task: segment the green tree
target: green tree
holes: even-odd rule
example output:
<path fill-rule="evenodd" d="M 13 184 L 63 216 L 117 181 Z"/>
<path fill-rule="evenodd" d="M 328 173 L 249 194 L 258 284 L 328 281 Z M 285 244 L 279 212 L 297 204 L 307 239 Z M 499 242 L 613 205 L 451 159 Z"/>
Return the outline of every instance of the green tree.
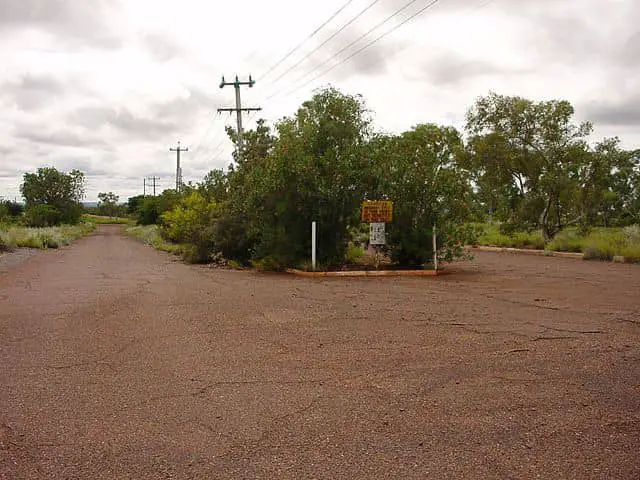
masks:
<path fill-rule="evenodd" d="M 374 199 L 388 199 L 393 201 L 393 221 L 387 225 L 387 241 L 393 261 L 400 265 L 420 265 L 432 259 L 433 255 L 432 240 L 433 226 L 437 225 L 439 252 L 439 257 L 449 260 L 461 255 L 464 243 L 470 240 L 463 224 L 470 214 L 469 203 L 471 194 L 468 175 L 457 163 L 457 158 L 463 148 L 461 137 L 455 128 L 425 124 L 396 136 L 376 138 L 372 151 L 375 166 L 373 174 L 376 185 L 370 195 Z"/>
<path fill-rule="evenodd" d="M 246 195 L 244 210 L 249 215 L 250 233 L 256 239 L 254 256 L 258 258 L 271 257 L 281 266 L 294 264 L 310 256 L 310 227 L 312 220 L 318 223 L 318 260 L 323 263 L 335 263 L 342 260 L 347 244 L 349 226 L 359 223 L 358 208 L 364 193 L 363 176 L 369 162 L 363 157 L 364 147 L 370 134 L 370 122 L 361 98 L 342 94 L 331 87 L 317 93 L 299 109 L 294 117 L 281 120 L 277 125 L 277 138 L 271 150 L 264 159 L 265 150 L 255 156 L 259 161 L 249 169 L 244 183 Z"/>
<path fill-rule="evenodd" d="M 173 189 L 168 189 L 163 191 L 161 195 L 157 196 L 148 196 L 144 198 L 138 210 L 138 214 L 137 223 L 144 225 L 157 224 L 161 223 L 161 218 L 162 214 L 173 209 L 181 200 L 184 197 L 179 193 L 178 193 Z M 188 192 L 192 190 L 185 187 L 183 191 Z"/>
<path fill-rule="evenodd" d="M 82 211 L 81 201 L 84 196 L 84 174 L 78 170 L 73 170 L 68 173 L 61 172 L 51 166 L 37 169 L 36 173 L 28 173 L 24 174 L 21 192 L 25 200 L 27 210 L 38 205 L 47 205 L 59 211 L 59 221 L 63 223 L 77 223 L 81 217 Z"/>
<path fill-rule="evenodd" d="M 592 128 L 588 121 L 577 126 L 573 122 L 574 109 L 568 101 L 557 101 L 535 102 L 519 97 L 510 97 L 493 94 L 479 99 L 467 114 L 467 130 L 471 137 L 469 144 L 469 158 L 471 169 L 475 171 L 481 188 L 497 188 L 499 194 L 510 193 L 511 221 L 516 226 L 527 228 L 541 228 L 544 237 L 547 241 L 568 224 L 577 223 L 582 217 L 571 218 L 580 169 L 588 159 L 587 137 L 591 132 Z"/>
<path fill-rule="evenodd" d="M 126 211 L 128 215 L 135 215 L 138 211 L 141 206 L 143 201 L 144 201 L 145 195 L 138 195 L 133 197 L 128 198 L 126 206 Z"/>
<path fill-rule="evenodd" d="M 118 212 L 118 206 L 119 196 L 111 192 L 105 193 L 101 191 L 98 195 L 99 202 L 98 207 L 101 214 L 106 215 L 112 217 L 116 216 Z"/>
<path fill-rule="evenodd" d="M 0 222 L 12 222 L 16 221 L 20 217 L 21 217 L 24 211 L 24 206 L 17 202 L 8 200 L 4 200 L 0 199 Z"/>
<path fill-rule="evenodd" d="M 218 202 L 225 202 L 229 197 L 229 178 L 222 169 L 214 169 L 209 172 L 197 186 L 197 191 L 204 197 L 210 200 L 214 200 Z"/>

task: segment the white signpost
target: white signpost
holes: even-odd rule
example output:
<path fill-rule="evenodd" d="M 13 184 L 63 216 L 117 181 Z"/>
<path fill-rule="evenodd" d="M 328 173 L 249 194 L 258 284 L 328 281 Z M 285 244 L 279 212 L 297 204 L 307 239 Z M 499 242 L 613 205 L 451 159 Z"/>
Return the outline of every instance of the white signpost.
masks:
<path fill-rule="evenodd" d="M 370 225 L 370 245 L 385 245 L 386 243 L 385 227 L 385 223 L 377 222 L 371 222 Z"/>

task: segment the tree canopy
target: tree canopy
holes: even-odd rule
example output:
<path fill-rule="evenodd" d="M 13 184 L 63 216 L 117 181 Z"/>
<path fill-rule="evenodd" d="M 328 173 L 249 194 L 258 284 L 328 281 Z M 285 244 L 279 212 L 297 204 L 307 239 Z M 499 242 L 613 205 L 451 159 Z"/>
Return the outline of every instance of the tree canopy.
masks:
<path fill-rule="evenodd" d="M 55 222 L 70 223 L 76 223 L 80 218 L 82 211 L 81 201 L 84 197 L 84 174 L 78 170 L 71 170 L 68 174 L 51 167 L 43 167 L 37 169 L 36 173 L 25 173 L 21 187 L 21 192 L 25 200 L 27 212 L 39 205 L 47 205 L 50 209 L 50 214 L 57 211 Z M 51 215 L 50 219 L 55 218 Z"/>

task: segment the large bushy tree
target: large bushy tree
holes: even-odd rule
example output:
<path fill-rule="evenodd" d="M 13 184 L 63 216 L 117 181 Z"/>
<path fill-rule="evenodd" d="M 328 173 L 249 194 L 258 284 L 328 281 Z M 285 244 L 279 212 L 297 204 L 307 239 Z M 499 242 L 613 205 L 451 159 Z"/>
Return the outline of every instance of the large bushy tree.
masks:
<path fill-rule="evenodd" d="M 267 155 L 249 170 L 245 184 L 246 189 L 245 210 L 250 217 L 250 229 L 255 239 L 255 256 L 260 257 L 272 256 L 282 265 L 292 264 L 309 257 L 311 247 L 310 232 L 311 221 L 316 221 L 318 226 L 318 257 L 320 262 L 332 264 L 342 260 L 347 245 L 348 227 L 359 222 L 358 207 L 364 196 L 364 186 L 361 180 L 370 162 L 363 156 L 370 133 L 370 120 L 361 98 L 344 94 L 330 88 L 319 92 L 302 105 L 294 117 L 284 118 L 277 125 L 277 138 Z"/>
<path fill-rule="evenodd" d="M 68 173 L 63 172 L 51 167 L 41 167 L 34 173 L 25 173 L 21 187 L 21 192 L 25 200 L 27 213 L 32 209 L 40 205 L 47 205 L 51 213 L 55 209 L 56 215 L 51 214 L 47 217 L 63 223 L 77 223 L 81 217 L 82 211 L 81 201 L 84 197 L 84 174 L 78 170 L 73 170 Z"/>
<path fill-rule="evenodd" d="M 113 217 L 117 215 L 120 209 L 118 207 L 119 196 L 111 192 L 99 192 L 98 195 L 99 202 L 98 209 L 101 214 L 106 216 Z"/>
<path fill-rule="evenodd" d="M 439 232 L 438 243 L 442 249 L 441 254 L 449 257 L 460 252 L 464 239 L 462 225 L 469 215 L 469 205 L 470 186 L 468 175 L 460 166 L 457 160 L 463 148 L 462 140 L 455 128 L 425 124 L 396 136 L 379 137 L 373 143 L 372 154 L 374 161 L 373 179 L 371 183 L 375 184 L 371 196 L 377 199 L 388 199 L 393 201 L 393 221 L 387 225 L 387 238 L 393 261 L 401 265 L 419 265 L 431 260 L 433 254 L 432 237 L 434 225 Z"/>
<path fill-rule="evenodd" d="M 510 222 L 515 226 L 527 228 L 540 228 L 546 241 L 565 226 L 580 221 L 582 213 L 574 217 L 573 205 L 575 190 L 579 181 L 579 173 L 589 158 L 586 140 L 592 129 L 591 124 L 586 122 L 576 125 L 573 120 L 574 110 L 570 103 L 565 101 L 552 101 L 536 102 L 519 97 L 509 97 L 492 93 L 488 96 L 478 99 L 467 115 L 467 130 L 471 137 L 469 143 L 469 167 L 474 173 L 477 185 L 482 189 L 493 191 L 485 197 L 507 199 L 510 209 Z"/>

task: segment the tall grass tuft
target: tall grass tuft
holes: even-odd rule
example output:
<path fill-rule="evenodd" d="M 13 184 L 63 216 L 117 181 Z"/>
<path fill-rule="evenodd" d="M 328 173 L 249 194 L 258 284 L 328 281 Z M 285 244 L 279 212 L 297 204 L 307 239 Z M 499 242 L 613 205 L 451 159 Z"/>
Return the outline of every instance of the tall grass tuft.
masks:
<path fill-rule="evenodd" d="M 27 227 L 10 226 L 0 229 L 0 242 L 5 245 L 8 249 L 15 248 L 36 248 L 40 249 L 51 248 L 57 248 L 70 244 L 75 240 L 89 233 L 94 230 L 95 226 L 91 224 L 79 224 L 77 225 L 65 225 L 54 227 L 33 228 Z"/>

